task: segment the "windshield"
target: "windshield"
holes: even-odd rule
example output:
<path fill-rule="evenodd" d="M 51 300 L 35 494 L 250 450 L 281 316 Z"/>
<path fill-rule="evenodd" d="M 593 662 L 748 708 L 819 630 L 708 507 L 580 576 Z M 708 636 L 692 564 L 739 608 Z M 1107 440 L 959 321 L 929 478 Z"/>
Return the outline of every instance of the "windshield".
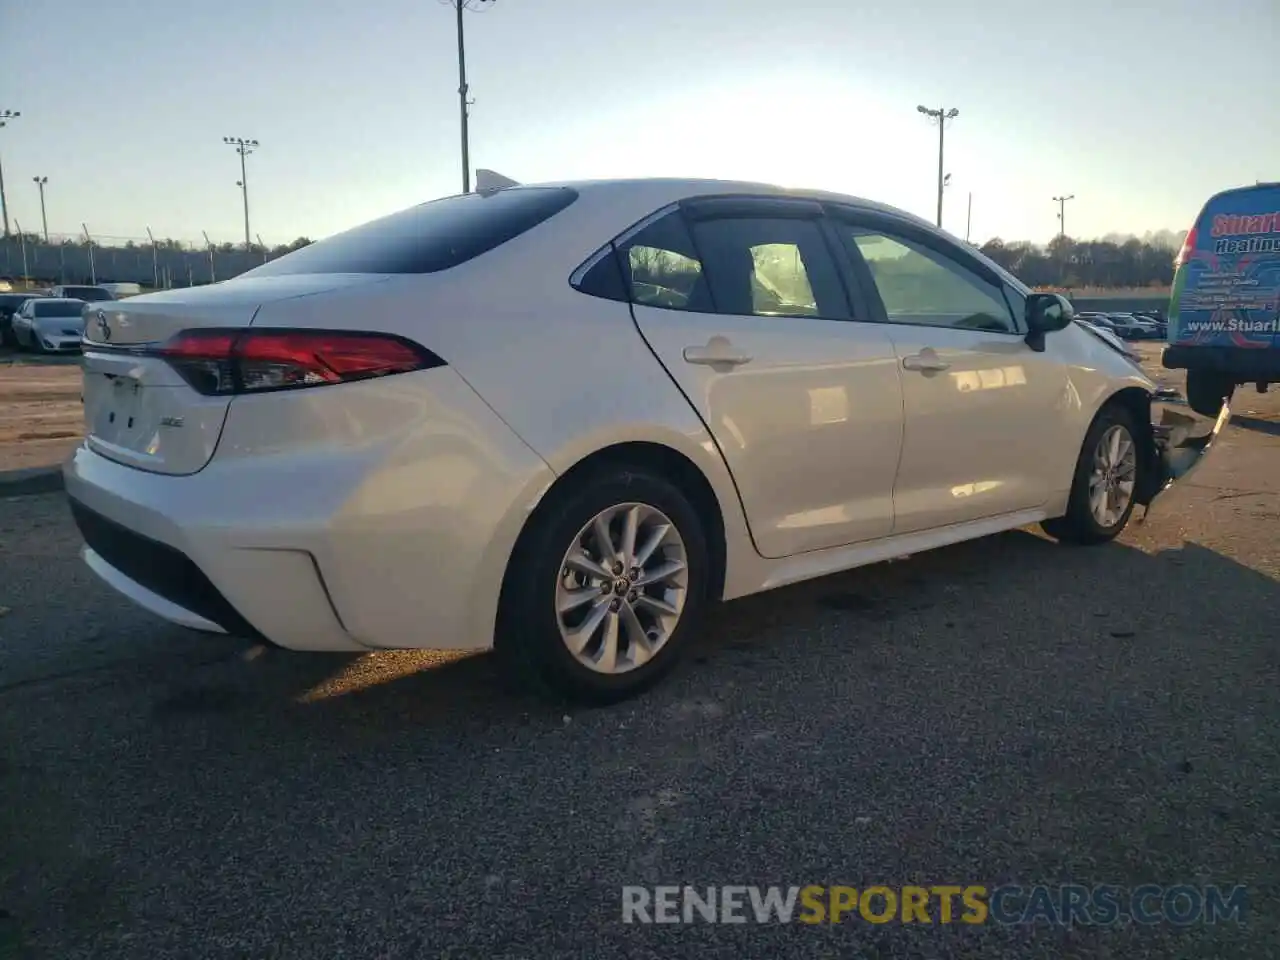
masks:
<path fill-rule="evenodd" d="M 78 300 L 52 301 L 36 302 L 34 306 L 34 316 L 39 317 L 79 317 L 85 302 Z"/>
<path fill-rule="evenodd" d="M 113 299 L 109 291 L 102 288 L 92 287 L 64 287 L 63 291 L 65 295 L 77 298 L 82 301 L 93 302 Z"/>

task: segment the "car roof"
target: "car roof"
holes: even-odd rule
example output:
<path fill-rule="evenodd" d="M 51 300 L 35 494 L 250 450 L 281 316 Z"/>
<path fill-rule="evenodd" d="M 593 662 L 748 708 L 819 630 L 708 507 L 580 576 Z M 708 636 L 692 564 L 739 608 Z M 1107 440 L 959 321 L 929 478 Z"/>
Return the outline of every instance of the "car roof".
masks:
<path fill-rule="evenodd" d="M 1022 281 L 972 245 L 919 216 L 884 203 L 837 192 L 743 180 L 669 177 L 665 178 L 593 179 L 551 181 L 496 188 L 502 192 L 566 187 L 576 192 L 579 199 L 554 220 L 565 233 L 553 266 L 548 260 L 548 268 L 575 267 L 598 251 L 603 244 L 656 213 L 680 201 L 716 197 L 756 197 L 768 199 L 792 198 L 832 204 L 889 217 L 916 228 L 946 238 L 1025 296 L 1030 291 Z"/>
<path fill-rule="evenodd" d="M 500 189 L 547 188 L 570 188 L 582 195 L 601 199 L 639 194 L 653 194 L 668 191 L 672 200 L 729 195 L 745 195 L 778 198 L 807 199 L 856 207 L 872 212 L 886 213 L 935 229 L 934 224 L 910 212 L 876 201 L 826 190 L 784 186 L 756 181 L 692 178 L 620 178 L 530 183 Z"/>
<path fill-rule="evenodd" d="M 80 303 L 82 304 L 86 302 L 78 298 L 64 297 L 42 297 L 30 299 L 37 299 L 44 303 L 58 304 L 65 303 Z"/>

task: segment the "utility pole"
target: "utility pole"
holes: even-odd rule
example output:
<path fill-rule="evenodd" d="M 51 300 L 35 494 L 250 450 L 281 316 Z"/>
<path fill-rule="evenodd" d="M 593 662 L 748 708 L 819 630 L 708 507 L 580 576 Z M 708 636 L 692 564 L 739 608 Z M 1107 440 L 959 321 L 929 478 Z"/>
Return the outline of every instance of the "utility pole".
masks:
<path fill-rule="evenodd" d="M 972 215 L 972 205 L 973 195 L 971 190 L 968 195 L 968 203 L 966 224 L 965 241 L 970 242 L 971 223 Z"/>
<path fill-rule="evenodd" d="M 25 237 L 21 229 L 20 223 L 15 219 L 15 225 L 20 242 L 22 265 L 22 280 L 25 282 L 29 280 L 29 275 L 27 253 Z"/>
<path fill-rule="evenodd" d="M 2 163 L 0 163 L 0 211 L 3 215 L 3 234 L 6 239 L 10 236 L 9 217 L 9 209 L 5 195 Z M 0 128 L 4 128 L 11 121 L 21 116 L 21 111 L 0 110 Z"/>
<path fill-rule="evenodd" d="M 242 170 L 241 180 L 237 182 L 237 186 L 241 187 L 243 199 L 244 231 L 245 251 L 251 250 L 251 241 L 247 184 L 246 156 L 251 153 L 261 145 L 255 140 L 236 137 L 223 137 L 223 143 L 234 147 L 240 158 L 240 163 Z"/>
<path fill-rule="evenodd" d="M 488 9 L 496 0 L 441 0 L 439 1 L 454 8 L 456 13 L 457 53 L 459 77 L 460 137 L 463 193 L 471 193 L 471 174 L 469 148 L 469 106 L 475 102 L 469 99 L 469 89 L 466 77 L 464 15 L 468 11 L 479 11 Z"/>
<path fill-rule="evenodd" d="M 154 236 L 149 225 L 146 229 L 150 241 L 153 266 L 153 289 L 159 289 L 159 277 L 158 256 L 156 242 Z"/>
<path fill-rule="evenodd" d="M 215 248 L 208 236 L 207 232 L 201 231 L 206 243 L 209 258 L 210 270 L 210 283 L 216 283 L 215 266 Z"/>
<path fill-rule="evenodd" d="M 939 130 L 938 156 L 937 193 L 937 210 L 936 223 L 939 229 L 942 225 L 943 209 L 943 196 L 945 184 L 944 160 L 945 127 L 947 121 L 956 118 L 959 112 L 957 108 L 945 108 L 932 109 L 920 104 L 917 108 L 919 113 L 937 122 Z"/>
<path fill-rule="evenodd" d="M 1058 218 L 1060 222 L 1060 228 L 1059 237 L 1065 237 L 1065 203 L 1070 200 L 1074 199 L 1074 195 L 1066 195 L 1064 196 L 1056 196 L 1052 198 L 1059 206 Z"/>
<path fill-rule="evenodd" d="M 90 282 L 93 286 L 97 284 L 97 279 L 94 252 L 94 242 L 86 224 L 82 222 L 82 227 L 88 246 L 88 251 L 90 271 Z"/>
<path fill-rule="evenodd" d="M 43 234 L 44 242 L 48 245 L 49 239 L 47 225 L 46 207 L 45 200 L 45 187 L 49 181 L 47 176 L 37 176 L 32 178 L 38 187 L 39 191 Z"/>

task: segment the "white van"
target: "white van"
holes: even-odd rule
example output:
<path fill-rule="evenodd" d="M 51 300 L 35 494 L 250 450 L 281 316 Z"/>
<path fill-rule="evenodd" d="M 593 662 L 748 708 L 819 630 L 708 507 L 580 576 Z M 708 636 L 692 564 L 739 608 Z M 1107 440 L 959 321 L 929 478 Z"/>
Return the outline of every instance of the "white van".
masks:
<path fill-rule="evenodd" d="M 98 285 L 110 292 L 112 296 L 118 299 L 124 297 L 139 295 L 143 292 L 140 284 L 133 282 L 111 282 Z"/>

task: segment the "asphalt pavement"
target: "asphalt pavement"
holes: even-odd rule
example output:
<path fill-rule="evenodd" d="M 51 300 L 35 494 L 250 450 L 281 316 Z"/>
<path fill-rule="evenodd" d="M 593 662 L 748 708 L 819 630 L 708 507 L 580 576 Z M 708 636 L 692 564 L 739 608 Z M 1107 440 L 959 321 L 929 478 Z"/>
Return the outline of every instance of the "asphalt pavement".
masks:
<path fill-rule="evenodd" d="M 616 708 L 567 712 L 504 691 L 487 657 L 389 653 L 357 657 L 290 654 L 172 629 L 110 594 L 77 561 L 78 540 L 60 494 L 0 500 L 0 955 L 40 958 L 589 958 L 703 957 L 1261 958 L 1280 955 L 1280 703 L 1276 619 L 1280 604 L 1280 437 L 1268 421 L 1248 421 L 1228 432 L 1212 463 L 1115 545 L 1066 549 L 1032 531 L 1012 533 L 723 605 L 683 669 L 650 695 Z M 1245 923 L 1075 926 L 972 924 L 623 925 L 623 885 L 686 884 L 1078 884 L 1247 886 Z"/>

